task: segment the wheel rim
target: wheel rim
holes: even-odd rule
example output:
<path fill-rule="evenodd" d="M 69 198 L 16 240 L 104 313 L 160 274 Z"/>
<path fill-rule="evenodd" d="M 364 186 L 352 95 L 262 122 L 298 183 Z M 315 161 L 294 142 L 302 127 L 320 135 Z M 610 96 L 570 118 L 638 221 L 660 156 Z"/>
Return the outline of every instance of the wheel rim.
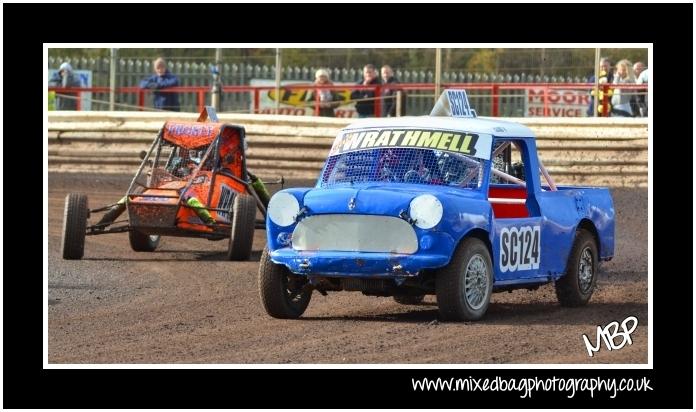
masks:
<path fill-rule="evenodd" d="M 582 250 L 578 265 L 578 274 L 580 290 L 584 293 L 586 293 L 590 290 L 593 278 L 593 273 L 594 273 L 592 253 L 589 247 L 587 247 Z"/>
<path fill-rule="evenodd" d="M 467 264 L 464 279 L 464 287 L 465 297 L 468 304 L 472 309 L 477 310 L 484 306 L 486 302 L 486 296 L 488 292 L 488 280 L 487 266 L 484 259 L 480 254 L 473 255 Z"/>

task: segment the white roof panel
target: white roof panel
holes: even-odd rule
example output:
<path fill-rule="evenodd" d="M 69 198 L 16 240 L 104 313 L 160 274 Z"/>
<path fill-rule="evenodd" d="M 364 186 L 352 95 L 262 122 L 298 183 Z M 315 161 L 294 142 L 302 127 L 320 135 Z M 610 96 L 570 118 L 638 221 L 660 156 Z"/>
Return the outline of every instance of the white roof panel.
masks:
<path fill-rule="evenodd" d="M 527 127 L 521 124 L 499 120 L 496 118 L 484 118 L 480 117 L 472 118 L 463 118 L 432 116 L 406 116 L 404 117 L 374 118 L 361 119 L 349 125 L 343 130 L 371 128 L 389 128 L 418 127 L 450 130 L 475 133 L 490 134 L 499 137 L 535 137 L 532 131 Z"/>

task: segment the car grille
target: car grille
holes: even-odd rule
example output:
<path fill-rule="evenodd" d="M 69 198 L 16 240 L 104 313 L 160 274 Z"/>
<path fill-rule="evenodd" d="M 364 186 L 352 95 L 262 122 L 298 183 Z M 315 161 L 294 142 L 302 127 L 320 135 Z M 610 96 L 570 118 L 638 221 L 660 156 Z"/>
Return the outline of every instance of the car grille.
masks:
<path fill-rule="evenodd" d="M 298 223 L 292 235 L 292 245 L 295 250 L 306 251 L 331 251 L 372 252 L 412 254 L 418 250 L 418 243 L 416 234 L 411 225 L 399 218 L 385 216 L 332 214 L 334 215 L 318 215 L 307 217 Z"/>

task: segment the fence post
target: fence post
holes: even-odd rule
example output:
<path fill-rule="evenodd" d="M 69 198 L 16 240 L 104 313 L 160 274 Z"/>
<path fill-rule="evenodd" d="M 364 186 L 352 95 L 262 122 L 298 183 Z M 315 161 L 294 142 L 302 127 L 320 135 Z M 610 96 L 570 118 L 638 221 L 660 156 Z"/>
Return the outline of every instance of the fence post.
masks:
<path fill-rule="evenodd" d="M 255 114 L 259 112 L 260 100 L 260 93 L 258 88 L 254 88 L 254 104 L 253 113 L 255 113 Z"/>
<path fill-rule="evenodd" d="M 144 94 L 144 89 L 139 89 L 138 94 L 138 106 L 140 107 L 139 110 L 142 111 L 143 111 L 144 107 L 144 99 L 145 101 Z"/>
<path fill-rule="evenodd" d="M 403 95 L 401 90 L 398 90 L 396 93 L 396 116 L 399 117 L 401 116 L 402 106 L 402 97 Z"/>
<path fill-rule="evenodd" d="M 205 91 L 203 90 L 199 90 L 198 93 L 198 112 L 200 113 L 203 111 L 205 103 Z"/>
<path fill-rule="evenodd" d="M 109 74 L 109 85 L 110 89 L 109 96 L 109 110 L 114 112 L 115 108 L 116 81 L 116 69 L 117 53 L 118 49 L 114 48 L 111 48 L 111 54 Z"/>
<path fill-rule="evenodd" d="M 608 97 L 609 85 L 610 84 L 607 83 L 603 84 L 603 94 L 602 103 L 603 113 L 602 111 L 603 117 L 609 117 L 610 110 L 609 112 L 608 107 Z"/>
<path fill-rule="evenodd" d="M 548 109 L 549 111 L 548 104 L 548 86 L 546 85 L 544 86 L 543 87 L 543 101 L 544 99 L 543 105 L 543 109 L 544 117 L 548 117 Z"/>
<path fill-rule="evenodd" d="M 320 115 L 319 102 L 319 93 L 320 93 L 319 89 L 315 86 L 314 93 L 314 116 L 318 116 Z"/>
<path fill-rule="evenodd" d="M 382 93 L 381 95 L 382 87 L 378 84 L 375 89 L 375 100 L 374 111 L 375 117 L 381 117 L 382 109 Z"/>
<path fill-rule="evenodd" d="M 495 117 L 499 117 L 499 85 L 495 82 L 492 87 L 492 116 Z"/>

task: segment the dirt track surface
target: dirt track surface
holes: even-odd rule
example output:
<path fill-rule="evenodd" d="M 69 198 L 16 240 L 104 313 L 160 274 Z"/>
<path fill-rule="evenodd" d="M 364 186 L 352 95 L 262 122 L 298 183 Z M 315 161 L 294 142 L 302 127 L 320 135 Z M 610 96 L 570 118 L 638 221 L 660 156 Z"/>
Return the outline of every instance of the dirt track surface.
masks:
<path fill-rule="evenodd" d="M 119 200 L 130 182 L 130 176 L 71 174 L 49 174 L 48 211 L 48 363 L 443 363 L 646 363 L 648 322 L 647 189 L 613 189 L 617 221 L 615 259 L 603 265 L 596 290 L 588 306 L 580 308 L 560 308 L 551 284 L 531 292 L 524 290 L 494 294 L 486 317 L 480 322 L 439 323 L 434 295 L 426 297 L 424 305 L 405 306 L 383 297 L 367 297 L 358 292 L 330 292 L 326 298 L 315 292 L 304 316 L 297 320 L 278 320 L 267 316 L 261 305 L 257 285 L 258 261 L 265 242 L 265 230 L 256 230 L 251 262 L 226 262 L 227 241 L 163 237 L 156 253 L 133 253 L 125 233 L 86 237 L 84 260 L 70 261 L 61 259 L 60 243 L 65 195 L 70 192 L 88 193 L 90 208 Z M 610 352 L 604 346 L 590 359 L 581 335 L 587 334 L 594 342 L 597 326 L 635 315 L 640 323 L 631 336 L 633 344 Z M 291 186 L 301 186 L 312 182 L 291 182 Z"/>

